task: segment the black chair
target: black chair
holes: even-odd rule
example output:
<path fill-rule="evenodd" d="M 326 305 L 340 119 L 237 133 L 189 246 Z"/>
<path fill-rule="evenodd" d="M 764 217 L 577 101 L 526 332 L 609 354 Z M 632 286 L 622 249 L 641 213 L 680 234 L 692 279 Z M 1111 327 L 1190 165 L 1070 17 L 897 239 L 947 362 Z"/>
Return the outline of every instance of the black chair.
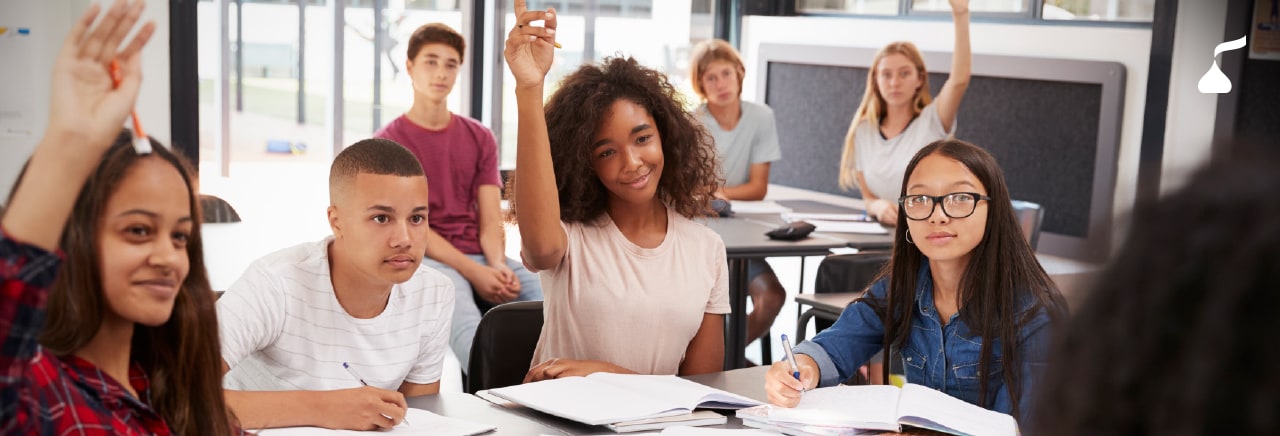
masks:
<path fill-rule="evenodd" d="M 204 223 L 224 223 L 241 222 L 241 218 L 232 206 L 224 200 L 216 196 L 203 194 L 198 197 L 201 204 Z"/>
<path fill-rule="evenodd" d="M 543 301 L 519 301 L 499 305 L 485 313 L 477 327 L 471 350 L 465 391 L 473 395 L 477 391 L 521 384 L 528 370 L 543 326 Z"/>

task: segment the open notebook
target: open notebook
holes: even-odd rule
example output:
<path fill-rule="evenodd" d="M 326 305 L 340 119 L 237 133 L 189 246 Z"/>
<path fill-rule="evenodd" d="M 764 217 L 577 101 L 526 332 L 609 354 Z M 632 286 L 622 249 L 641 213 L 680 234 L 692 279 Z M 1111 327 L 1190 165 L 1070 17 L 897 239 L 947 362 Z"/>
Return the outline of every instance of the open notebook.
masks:
<path fill-rule="evenodd" d="M 592 425 L 600 425 L 654 418 L 689 414 L 696 408 L 738 409 L 762 404 L 757 401 L 670 375 L 650 375 L 596 373 L 583 377 L 568 377 L 488 390 L 488 394 L 549 414 Z"/>
<path fill-rule="evenodd" d="M 315 427 L 293 427 L 261 430 L 257 434 L 264 436 L 340 435 L 367 435 L 372 433 L 382 435 L 421 435 L 444 436 L 468 436 L 484 434 L 496 430 L 495 425 L 483 424 L 442 416 L 426 410 L 409 408 L 406 414 L 406 420 L 409 424 L 403 423 L 387 431 L 369 432 L 346 430 L 334 430 Z"/>
<path fill-rule="evenodd" d="M 797 408 L 786 408 L 766 406 L 738 411 L 738 416 L 746 421 L 751 420 L 758 424 L 770 424 L 780 428 L 801 429 L 808 428 L 807 434 L 848 434 L 853 430 L 901 431 L 904 425 L 928 429 L 951 434 L 982 436 L 1014 436 L 1018 434 L 1017 424 L 1011 416 L 982 408 L 921 385 L 907 384 L 900 388 L 890 385 L 837 386 L 806 391 Z"/>

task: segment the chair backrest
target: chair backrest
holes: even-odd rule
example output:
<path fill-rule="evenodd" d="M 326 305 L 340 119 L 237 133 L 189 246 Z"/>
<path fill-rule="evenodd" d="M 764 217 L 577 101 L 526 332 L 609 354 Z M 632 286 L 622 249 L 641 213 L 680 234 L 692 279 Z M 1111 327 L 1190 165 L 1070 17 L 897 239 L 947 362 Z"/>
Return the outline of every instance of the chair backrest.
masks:
<path fill-rule="evenodd" d="M 521 301 L 498 305 L 485 313 L 477 327 L 471 350 L 465 392 L 473 394 L 477 391 L 520 384 L 528 371 L 543 324 L 543 301 Z"/>
<path fill-rule="evenodd" d="M 1039 204 L 1025 201 L 1013 200 L 1012 205 L 1017 219 L 1023 233 L 1033 250 L 1037 248 L 1038 240 L 1044 215 L 1044 210 Z"/>
<path fill-rule="evenodd" d="M 241 222 L 241 218 L 232 206 L 224 200 L 216 196 L 201 194 L 199 199 L 203 213 L 203 222 L 208 223 L 222 223 Z"/>

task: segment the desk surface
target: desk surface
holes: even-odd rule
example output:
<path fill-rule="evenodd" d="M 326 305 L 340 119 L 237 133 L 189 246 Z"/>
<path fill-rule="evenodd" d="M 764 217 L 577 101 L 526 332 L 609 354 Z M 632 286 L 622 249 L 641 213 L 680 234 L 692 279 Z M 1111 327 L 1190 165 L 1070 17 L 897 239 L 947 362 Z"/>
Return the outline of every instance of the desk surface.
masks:
<path fill-rule="evenodd" d="M 841 312 L 851 303 L 861 296 L 863 292 L 840 292 L 834 293 L 798 294 L 794 300 L 798 303 L 811 306 L 818 309 L 837 314 Z"/>
<path fill-rule="evenodd" d="M 780 256 L 825 255 L 833 248 L 845 247 L 847 242 L 819 233 L 813 233 L 807 238 L 796 241 L 774 240 L 767 237 L 765 233 L 781 224 L 780 218 L 776 225 L 753 217 L 749 218 L 743 217 L 709 219 L 706 224 L 721 237 L 726 247 L 727 258 L 746 258 Z M 772 215 L 775 219 L 778 215 Z"/>
<path fill-rule="evenodd" d="M 590 426 L 544 414 L 522 407 L 502 407 L 470 394 L 451 392 L 444 392 L 439 394 L 407 398 L 408 407 L 427 410 L 445 416 L 474 422 L 491 424 L 497 427 L 496 431 L 485 435 L 511 436 L 518 435 L 566 435 L 611 432 L 603 427 Z"/>

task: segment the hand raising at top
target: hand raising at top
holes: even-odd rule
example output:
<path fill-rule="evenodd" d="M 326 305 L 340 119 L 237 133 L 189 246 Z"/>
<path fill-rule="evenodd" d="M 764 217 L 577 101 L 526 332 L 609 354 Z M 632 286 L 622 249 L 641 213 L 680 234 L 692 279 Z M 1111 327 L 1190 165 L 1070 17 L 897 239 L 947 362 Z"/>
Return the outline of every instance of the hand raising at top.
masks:
<path fill-rule="evenodd" d="M 155 30 L 155 23 L 149 22 L 140 27 L 136 35 L 121 49 L 121 43 L 139 20 L 145 4 L 145 0 L 117 0 L 108 10 L 96 27 L 91 28 L 101 9 L 97 4 L 92 5 L 75 24 L 61 47 L 54 64 L 49 118 L 45 138 L 55 138 L 66 145 L 91 146 L 98 152 L 109 146 L 119 133 L 125 118 L 130 114 L 139 91 L 141 77 L 140 52 Z M 118 88 L 113 85 L 110 65 L 113 60 L 118 62 L 121 81 Z"/>
<path fill-rule="evenodd" d="M 969 8 L 970 0 L 948 0 L 953 14 L 958 14 L 968 12 Z"/>
<path fill-rule="evenodd" d="M 557 25 L 555 10 L 551 9 L 544 11 L 528 11 L 525 0 L 515 0 L 515 16 L 517 25 L 510 31 L 505 45 L 504 56 L 508 66 L 514 77 L 518 88 L 522 88 L 542 85 L 554 59 L 555 30 Z M 543 19 L 544 23 L 541 27 L 533 26 L 529 23 Z"/>

